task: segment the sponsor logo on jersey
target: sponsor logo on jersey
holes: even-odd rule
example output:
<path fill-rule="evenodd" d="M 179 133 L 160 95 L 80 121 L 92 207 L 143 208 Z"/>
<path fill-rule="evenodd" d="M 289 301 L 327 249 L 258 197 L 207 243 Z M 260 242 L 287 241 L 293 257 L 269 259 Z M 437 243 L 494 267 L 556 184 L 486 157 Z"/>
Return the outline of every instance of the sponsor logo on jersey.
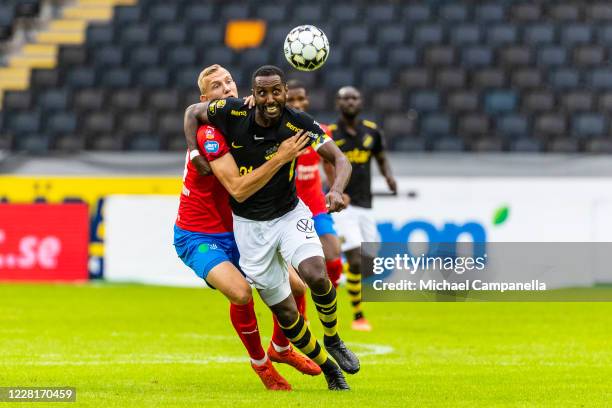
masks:
<path fill-rule="evenodd" d="M 366 134 L 363 140 L 363 147 L 367 148 L 371 147 L 372 144 L 374 140 L 372 136 L 370 134 Z"/>
<path fill-rule="evenodd" d="M 351 163 L 362 164 L 366 163 L 369 161 L 371 152 L 367 150 L 353 149 L 353 150 L 346 152 L 345 153 L 345 154 L 347 158 Z"/>
<path fill-rule="evenodd" d="M 236 116 L 242 116 L 246 117 L 247 115 L 247 111 L 243 111 L 231 110 L 230 113 L 231 115 Z"/>
<path fill-rule="evenodd" d="M 302 128 L 299 128 L 291 123 L 292 122 L 287 122 L 286 125 L 286 127 L 296 133 L 297 133 L 303 130 Z"/>
<path fill-rule="evenodd" d="M 206 141 L 204 145 L 206 152 L 211 153 L 217 153 L 219 149 L 219 143 L 216 141 Z"/>
<path fill-rule="evenodd" d="M 301 232 L 308 233 L 313 233 L 314 231 L 314 223 L 312 219 L 299 219 L 296 225 L 297 230 Z"/>

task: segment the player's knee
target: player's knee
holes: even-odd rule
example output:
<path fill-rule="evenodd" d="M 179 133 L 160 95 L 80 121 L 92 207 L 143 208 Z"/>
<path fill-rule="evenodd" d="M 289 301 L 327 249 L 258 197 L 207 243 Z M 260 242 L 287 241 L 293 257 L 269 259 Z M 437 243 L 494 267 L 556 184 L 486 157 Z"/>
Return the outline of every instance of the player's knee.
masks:
<path fill-rule="evenodd" d="M 249 303 L 252 299 L 252 293 L 251 288 L 247 285 L 241 285 L 240 287 L 236 288 L 236 290 L 231 294 L 230 299 L 231 302 L 238 305 L 244 305 Z"/>
<path fill-rule="evenodd" d="M 278 321 L 281 325 L 286 327 L 292 324 L 298 319 L 299 313 L 295 305 L 291 308 L 290 302 L 284 301 L 276 305 L 270 307 L 276 317 Z"/>
<path fill-rule="evenodd" d="M 319 293 L 328 289 L 328 285 L 327 283 L 328 279 L 325 267 L 324 258 L 320 257 L 313 257 L 305 260 L 299 265 L 299 269 L 301 276 L 305 279 L 307 284 L 315 293 Z"/>
<path fill-rule="evenodd" d="M 300 279 L 295 279 L 291 281 L 291 288 L 292 294 L 294 297 L 298 297 L 303 296 L 306 294 L 306 286 L 304 282 Z"/>

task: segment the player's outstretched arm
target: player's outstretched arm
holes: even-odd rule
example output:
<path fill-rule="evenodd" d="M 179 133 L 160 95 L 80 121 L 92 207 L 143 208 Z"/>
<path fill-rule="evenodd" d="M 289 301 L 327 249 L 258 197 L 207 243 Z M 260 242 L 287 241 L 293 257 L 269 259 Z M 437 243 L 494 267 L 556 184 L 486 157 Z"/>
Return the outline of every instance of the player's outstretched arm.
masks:
<path fill-rule="evenodd" d="M 185 113 L 184 122 L 184 131 L 191 162 L 192 162 L 200 175 L 210 175 L 212 172 L 211 168 L 206 158 L 201 155 L 197 145 L 197 131 L 200 125 L 200 119 L 204 124 L 204 120 L 208 121 L 207 114 L 208 103 L 198 103 L 188 107 Z"/>
<path fill-rule="evenodd" d="M 343 193 L 350 178 L 352 170 L 352 166 L 346 157 L 338 147 L 333 143 L 329 142 L 321 145 L 317 151 L 319 155 L 333 166 L 333 171 L 327 174 L 333 174 L 333 181 L 330 179 L 330 189 L 326 197 L 327 208 L 331 212 L 337 212 L 347 207 L 343 199 Z"/>
<path fill-rule="evenodd" d="M 221 183 L 237 202 L 243 202 L 252 195 L 263 187 L 285 164 L 294 160 L 310 141 L 310 139 L 303 131 L 284 141 L 279 147 L 277 153 L 266 163 L 243 176 L 240 175 L 238 167 L 232 155 L 226 154 L 215 160 L 210 163 L 214 174 Z"/>
<path fill-rule="evenodd" d="M 386 180 L 388 186 L 391 191 L 395 194 L 397 194 L 397 184 L 392 174 L 389 162 L 383 150 L 377 154 L 375 156 L 376 161 L 380 171 L 383 176 Z"/>

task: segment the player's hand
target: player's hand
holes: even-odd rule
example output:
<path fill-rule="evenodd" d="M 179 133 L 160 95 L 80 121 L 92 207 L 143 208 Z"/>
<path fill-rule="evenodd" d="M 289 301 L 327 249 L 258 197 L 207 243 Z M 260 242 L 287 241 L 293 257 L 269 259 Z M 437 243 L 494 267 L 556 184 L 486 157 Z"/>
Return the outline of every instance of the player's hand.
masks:
<path fill-rule="evenodd" d="M 337 212 L 342 210 L 346 208 L 346 205 L 343 199 L 343 194 L 333 190 L 331 190 L 325 195 L 326 205 L 327 209 L 329 213 L 333 212 Z"/>
<path fill-rule="evenodd" d="M 395 179 L 391 176 L 390 176 L 386 178 L 386 181 L 389 188 L 394 194 L 395 195 L 397 195 L 397 184 Z"/>
<path fill-rule="evenodd" d="M 283 141 L 279 147 L 277 151 L 277 155 L 279 160 L 284 163 L 289 162 L 295 159 L 300 153 L 308 144 L 310 142 L 310 138 L 304 130 L 302 130 L 295 135 Z"/>
<path fill-rule="evenodd" d="M 208 162 L 205 157 L 204 157 L 200 155 L 195 157 L 191 160 L 191 162 L 195 167 L 197 171 L 200 175 L 205 176 L 212 174 L 212 170 L 209 163 Z"/>
<path fill-rule="evenodd" d="M 255 105 L 255 100 L 253 95 L 249 95 L 249 96 L 243 98 L 244 104 L 250 109 L 254 107 Z"/>
<path fill-rule="evenodd" d="M 350 196 L 348 194 L 344 193 L 342 195 L 343 201 L 345 205 L 345 209 L 350 204 L 351 200 Z"/>

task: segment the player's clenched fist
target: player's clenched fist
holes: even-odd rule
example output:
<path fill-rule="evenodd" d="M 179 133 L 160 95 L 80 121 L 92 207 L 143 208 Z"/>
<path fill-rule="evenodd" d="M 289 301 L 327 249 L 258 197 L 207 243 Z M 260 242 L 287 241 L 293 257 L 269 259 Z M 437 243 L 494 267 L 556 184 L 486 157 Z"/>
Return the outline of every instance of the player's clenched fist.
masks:
<path fill-rule="evenodd" d="M 295 135 L 283 141 L 279 147 L 277 153 L 280 159 L 284 162 L 289 162 L 296 158 L 300 153 L 307 145 L 311 140 L 307 133 L 302 130 Z"/>
<path fill-rule="evenodd" d="M 329 212 L 337 212 L 342 210 L 346 208 L 346 205 L 343 199 L 343 195 L 336 191 L 332 190 L 327 193 L 325 197 L 326 201 L 326 205 Z"/>

